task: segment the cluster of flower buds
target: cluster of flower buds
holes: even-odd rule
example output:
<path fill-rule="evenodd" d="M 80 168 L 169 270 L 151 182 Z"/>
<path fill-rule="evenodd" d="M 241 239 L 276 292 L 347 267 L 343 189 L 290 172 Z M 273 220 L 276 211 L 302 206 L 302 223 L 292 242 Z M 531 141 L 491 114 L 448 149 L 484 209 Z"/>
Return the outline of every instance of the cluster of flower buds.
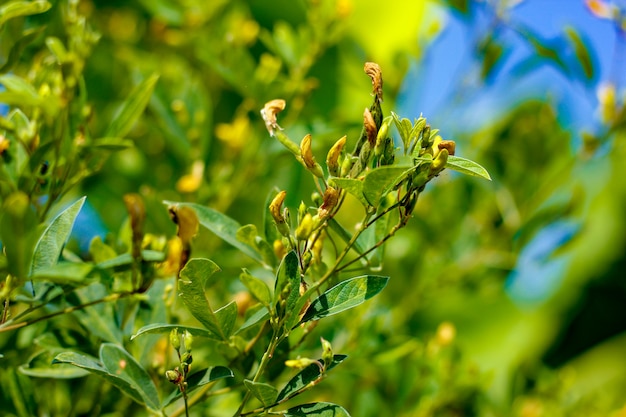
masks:
<path fill-rule="evenodd" d="M 173 369 L 165 371 L 165 375 L 168 381 L 178 386 L 181 392 L 184 392 L 187 386 L 187 379 L 191 370 L 191 365 L 193 361 L 192 350 L 193 336 L 186 330 L 181 336 L 178 332 L 178 328 L 174 328 L 170 333 L 169 337 L 170 343 L 175 350 L 179 358 L 180 364 Z"/>

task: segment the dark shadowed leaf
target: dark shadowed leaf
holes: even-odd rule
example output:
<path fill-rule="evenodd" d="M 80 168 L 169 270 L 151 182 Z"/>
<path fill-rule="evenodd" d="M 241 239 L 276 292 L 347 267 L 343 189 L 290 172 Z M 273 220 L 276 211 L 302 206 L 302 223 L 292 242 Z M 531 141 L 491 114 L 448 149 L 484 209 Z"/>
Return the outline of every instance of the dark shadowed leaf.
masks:
<path fill-rule="evenodd" d="M 335 404 L 323 402 L 319 402 L 317 403 L 312 403 L 300 405 L 291 408 L 281 415 L 285 417 L 350 417 L 349 413 L 342 407 Z"/>

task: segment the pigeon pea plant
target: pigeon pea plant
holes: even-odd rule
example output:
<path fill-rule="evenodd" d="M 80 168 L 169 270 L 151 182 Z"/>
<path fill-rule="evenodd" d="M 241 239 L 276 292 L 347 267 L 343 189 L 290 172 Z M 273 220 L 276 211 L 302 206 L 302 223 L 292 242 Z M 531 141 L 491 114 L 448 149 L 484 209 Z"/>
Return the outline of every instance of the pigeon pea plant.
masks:
<path fill-rule="evenodd" d="M 302 202 L 293 215 L 285 205 L 286 191 L 269 194 L 262 233 L 255 225 L 244 225 L 218 211 L 196 203 L 165 201 L 178 232 L 170 239 L 145 233 L 146 210 L 142 196 L 133 193 L 123 196 L 129 217 L 118 246 L 97 238 L 91 242 L 88 261 L 63 248 L 86 198 L 80 198 L 60 209 L 73 188 L 101 168 L 110 153 L 133 145 L 126 137 L 148 103 L 159 76 L 149 76 L 134 89 L 103 133 L 89 130 L 92 113 L 82 72 L 86 59 L 98 36 L 77 12 L 77 1 L 69 1 L 60 16 L 66 33 L 64 38 L 46 36 L 45 49 L 35 55 L 32 72 L 17 60 L 24 46 L 40 35 L 41 29 L 24 27 L 2 67 L 0 101 L 10 106 L 7 115 L 0 117 L 0 238 L 3 250 L 0 266 L 4 279 L 0 286 L 0 335 L 4 338 L 54 321 L 53 329 L 32 340 L 40 349 L 15 371 L 1 369 L 2 398 L 10 398 L 18 415 L 37 414 L 23 377 L 72 380 L 91 374 L 104 379 L 148 412 L 173 416 L 190 413 L 191 406 L 225 394 L 232 400 L 224 406 L 235 416 L 275 415 L 292 416 L 348 416 L 340 405 L 324 402 L 293 404 L 293 399 L 313 387 L 348 357 L 334 352 L 330 342 L 321 337 L 321 358 L 300 357 L 300 349 L 320 320 L 357 306 L 381 292 L 389 278 L 367 273 L 381 267 L 385 242 L 406 225 L 426 184 L 447 168 L 488 179 L 489 175 L 480 165 L 454 155 L 456 143 L 444 139 L 421 117 L 413 121 L 382 113 L 382 75 L 378 64 L 367 63 L 364 70 L 373 82 L 373 104 L 364 111 L 362 132 L 350 153 L 346 150 L 348 137 L 341 137 L 328 151 L 324 167 L 313 156 L 312 135 L 306 135 L 298 146 L 278 124 L 278 113 L 287 106 L 284 100 L 272 100 L 260 111 L 269 133 L 288 149 L 311 175 L 317 189 L 311 199 L 312 205 Z M 242 270 L 240 278 L 252 302 L 231 301 L 218 309 L 208 289 L 220 267 L 210 259 L 192 257 L 192 243 L 200 224 L 260 264 L 259 271 Z M 46 1 L 11 1 L 0 7 L 0 26 L 13 19 L 39 14 L 51 9 Z M 177 365 L 149 367 L 137 357 L 139 351 L 158 350 L 165 333 Z M 362 218 L 354 225 L 340 219 L 354 217 L 354 203 L 362 205 Z M 10 349 L 0 360 L 20 359 L 18 349 Z M 192 317 L 175 311 L 181 303 Z M 78 325 L 89 330 L 87 336 L 75 330 Z M 391 132 L 394 126 L 400 137 L 396 144 Z M 13 340 L 1 339 L 3 350 Z"/>

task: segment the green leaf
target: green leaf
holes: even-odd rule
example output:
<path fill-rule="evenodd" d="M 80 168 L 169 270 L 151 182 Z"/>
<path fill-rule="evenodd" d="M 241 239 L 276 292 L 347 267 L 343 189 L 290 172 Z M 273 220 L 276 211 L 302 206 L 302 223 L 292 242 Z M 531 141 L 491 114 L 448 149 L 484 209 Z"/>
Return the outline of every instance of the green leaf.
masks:
<path fill-rule="evenodd" d="M 295 251 L 291 251 L 286 254 L 281 263 L 278 270 L 277 275 L 274 293 L 274 304 L 280 303 L 281 300 L 285 300 L 285 311 L 279 312 L 287 321 L 298 312 L 294 310 L 300 296 L 299 291 L 300 287 L 299 262 Z"/>
<path fill-rule="evenodd" d="M 38 106 L 42 103 L 42 99 L 32 85 L 22 78 L 14 74 L 5 74 L 0 76 L 0 84 L 4 85 L 5 91 L 0 92 L 0 102 L 11 105 L 30 106 Z"/>
<path fill-rule="evenodd" d="M 208 299 L 205 293 L 205 286 L 210 277 L 220 269 L 216 264 L 208 259 L 196 258 L 190 260 L 180 272 L 180 278 L 178 284 L 180 298 L 194 317 L 205 326 L 205 328 L 216 335 L 221 340 L 226 340 L 229 338 L 222 329 L 219 321 L 211 307 Z"/>
<path fill-rule="evenodd" d="M 147 406 L 154 410 L 160 409 L 160 403 L 157 390 L 152 380 L 146 370 L 127 352 L 122 348 L 114 344 L 104 343 L 100 349 L 100 360 L 109 374 L 118 376 L 128 382 L 132 387 L 136 389 Z"/>
<path fill-rule="evenodd" d="M 133 146 L 135 144 L 132 140 L 115 137 L 105 137 L 96 139 L 91 143 L 91 147 L 105 150 L 116 151 L 126 149 Z"/>
<path fill-rule="evenodd" d="M 261 255 L 264 264 L 268 265 L 273 268 L 276 266 L 276 256 L 273 249 L 259 234 L 256 226 L 251 224 L 243 226 L 237 230 L 236 235 L 237 240 L 252 248 Z"/>
<path fill-rule="evenodd" d="M 46 350 L 39 352 L 31 357 L 26 364 L 19 366 L 19 372 L 30 377 L 42 378 L 69 379 L 83 377 L 89 374 L 89 371 L 66 364 L 62 364 L 52 365 L 55 354 L 61 353 L 57 347 L 56 352 Z"/>
<path fill-rule="evenodd" d="M 250 291 L 251 295 L 265 306 L 269 306 L 271 299 L 270 289 L 264 281 L 258 278 L 253 276 L 244 268 L 243 271 L 240 275 L 240 279 L 245 286 Z"/>
<path fill-rule="evenodd" d="M 119 323 L 115 315 L 112 303 L 99 303 L 88 308 L 80 309 L 71 313 L 77 317 L 83 327 L 88 330 L 91 335 L 113 343 L 121 343 L 122 339 L 122 332 L 119 327 Z M 111 295 L 105 286 L 100 283 L 96 283 L 91 285 L 81 288 L 73 292 L 71 297 L 67 297 L 73 306 L 90 303 L 91 302 Z"/>
<path fill-rule="evenodd" d="M 125 379 L 117 375 L 111 373 L 100 363 L 93 357 L 73 352 L 65 352 L 56 356 L 53 361 L 52 364 L 65 363 L 70 364 L 86 370 L 91 373 L 101 377 L 121 390 L 126 395 L 135 401 L 140 404 L 145 404 L 143 397 L 136 387 Z"/>
<path fill-rule="evenodd" d="M 132 267 L 134 261 L 130 253 L 126 253 L 110 259 L 105 260 L 96 264 L 96 267 L 100 269 L 113 269 L 117 272 L 128 270 Z M 162 252 L 151 250 L 144 250 L 141 252 L 143 261 L 150 262 L 162 262 L 165 258 L 165 254 Z"/>
<path fill-rule="evenodd" d="M 249 391 L 266 407 L 273 405 L 276 401 L 278 394 L 278 390 L 271 385 L 264 383 L 255 382 L 247 379 L 244 379 L 244 384 Z"/>
<path fill-rule="evenodd" d="M 142 335 L 147 334 L 168 334 L 175 328 L 179 329 L 179 333 L 183 333 L 187 331 L 194 336 L 204 337 L 215 340 L 222 340 L 212 332 L 199 328 L 174 324 L 153 323 L 142 327 L 133 335 L 131 336 L 130 341 Z"/>
<path fill-rule="evenodd" d="M 105 134 L 106 137 L 125 137 L 146 108 L 159 77 L 157 74 L 153 74 L 142 82 L 132 90 L 127 99 L 123 104 L 120 110 L 111 123 Z"/>
<path fill-rule="evenodd" d="M 565 30 L 566 36 L 573 45 L 576 57 L 583 71 L 585 78 L 588 80 L 592 79 L 595 73 L 593 61 L 589 46 L 581 37 L 575 29 L 571 27 L 567 27 Z"/>
<path fill-rule="evenodd" d="M 47 37 L 45 42 L 47 46 L 50 51 L 55 57 L 58 64 L 63 64 L 68 62 L 68 54 L 67 50 L 61 40 L 55 37 Z"/>
<path fill-rule="evenodd" d="M 331 218 L 327 220 L 330 229 L 336 233 L 347 245 L 352 239 L 352 235 L 347 231 L 339 223 L 335 218 Z M 351 249 L 355 250 L 361 256 L 365 251 L 360 244 L 358 240 L 352 244 Z"/>
<path fill-rule="evenodd" d="M 255 248 L 240 241 L 237 237 L 237 233 L 241 226 L 237 221 L 219 212 L 208 207 L 193 203 L 181 203 L 165 201 L 164 204 L 171 205 L 187 206 L 193 208 L 198 216 L 198 219 L 201 224 L 219 237 L 259 263 L 269 268 L 270 266 L 265 263 L 263 258 Z"/>
<path fill-rule="evenodd" d="M 51 8 L 51 4 L 47 1 L 43 0 L 25 1 L 14 0 L 6 3 L 0 7 L 0 27 L 4 25 L 9 20 L 17 17 L 26 16 L 43 13 Z"/>
<path fill-rule="evenodd" d="M 237 305 L 235 301 L 231 301 L 231 302 L 214 312 L 220 327 L 226 337 L 231 337 L 237 317 L 238 313 Z"/>
<path fill-rule="evenodd" d="M 448 159 L 445 167 L 468 175 L 475 176 L 486 179 L 491 181 L 491 177 L 485 168 L 473 161 L 463 158 L 456 156 L 450 155 Z"/>
<path fill-rule="evenodd" d="M 59 214 L 50 224 L 45 230 L 36 245 L 32 262 L 32 272 L 36 272 L 42 269 L 56 264 L 60 256 L 62 249 L 70 235 L 75 220 L 85 201 L 86 197 L 82 197 Z"/>
<path fill-rule="evenodd" d="M 303 404 L 290 408 L 281 415 L 285 417 L 302 417 L 306 416 L 311 417 L 350 417 L 350 414 L 342 407 L 335 404 L 324 402 L 318 402 L 316 403 Z"/>
<path fill-rule="evenodd" d="M 365 177 L 363 184 L 363 193 L 365 198 L 369 204 L 375 207 L 378 207 L 381 198 L 398 184 L 399 180 L 411 167 L 386 166 L 382 166 L 369 171 Z"/>
<path fill-rule="evenodd" d="M 313 363 L 302 370 L 291 379 L 280 392 L 276 400 L 277 403 L 283 402 L 291 398 L 305 390 L 309 384 L 317 380 L 322 376 L 320 368 L 317 364 Z M 344 361 L 348 356 L 338 354 L 333 356 L 333 361 L 326 370 L 326 373 Z"/>
<path fill-rule="evenodd" d="M 46 281 L 59 284 L 72 285 L 83 284 L 95 267 L 92 264 L 68 262 L 62 262 L 52 266 L 40 269 L 30 276 L 29 278 L 34 281 Z"/>
<path fill-rule="evenodd" d="M 13 44 L 4 63 L 0 69 L 0 73 L 5 73 L 10 71 L 23 55 L 23 51 L 45 30 L 45 27 L 39 27 L 25 30 L 22 34 L 22 37 Z M 2 126 L 3 130 L 6 127 Z"/>
<path fill-rule="evenodd" d="M 359 305 L 376 295 L 386 286 L 389 278 L 387 277 L 371 275 L 364 275 L 341 282 L 328 290 L 312 302 L 299 323 L 303 323 L 312 320 L 317 320 L 327 316 L 333 315 L 354 307 Z"/>
<path fill-rule="evenodd" d="M 235 377 L 234 376 L 233 372 L 228 368 L 221 366 L 217 366 L 204 369 L 194 373 L 188 377 L 186 381 L 187 385 L 187 394 L 202 386 L 219 379 Z M 178 399 L 182 397 L 182 393 L 177 389 L 162 402 L 162 407 L 165 407 Z"/>
<path fill-rule="evenodd" d="M 269 313 L 267 309 L 260 309 L 250 316 L 241 326 L 237 331 L 237 334 L 250 328 L 256 325 L 269 319 Z"/>
<path fill-rule="evenodd" d="M 361 203 L 366 208 L 370 206 L 369 202 L 365 199 L 363 191 L 364 188 L 363 181 L 358 179 L 344 178 L 339 178 L 333 177 L 329 179 L 329 184 L 332 186 L 344 189 L 350 194 L 357 198 Z"/>

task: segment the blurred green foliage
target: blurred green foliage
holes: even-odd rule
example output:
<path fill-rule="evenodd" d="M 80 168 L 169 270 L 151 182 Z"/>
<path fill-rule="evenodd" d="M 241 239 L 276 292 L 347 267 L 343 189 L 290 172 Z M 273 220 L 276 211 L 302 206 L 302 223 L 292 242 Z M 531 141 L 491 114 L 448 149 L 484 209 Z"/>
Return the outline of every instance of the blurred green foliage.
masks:
<path fill-rule="evenodd" d="M 381 8 L 379 2 L 342 0 L 280 1 L 231 1 L 171 0 L 95 1 L 3 1 L 0 7 L 0 101 L 11 108 L 0 120 L 2 223 L 2 273 L 21 278 L 31 275 L 28 248 L 44 226 L 70 224 L 83 196 L 103 225 L 103 239 L 96 238 L 89 251 L 71 240 L 61 255 L 64 238 L 54 246 L 64 261 L 109 262 L 98 280 L 104 283 L 73 290 L 75 283 L 47 284 L 67 272 L 52 268 L 36 282 L 3 282 L 3 294 L 20 287 L 13 319 L 40 305 L 32 319 L 115 294 L 124 294 L 136 266 L 122 255 L 131 250 L 133 221 L 123 195 L 136 192 L 145 203 L 145 231 L 154 238 L 142 254 L 146 259 L 165 248 L 164 237 L 176 234 L 163 200 L 197 203 L 227 214 L 241 223 L 260 225 L 273 187 L 288 190 L 285 205 L 295 210 L 314 190 L 306 169 L 267 134 L 259 111 L 268 100 L 281 97 L 288 103 L 279 120 L 294 138 L 311 132 L 317 160 L 344 134 L 354 144 L 362 127 L 362 109 L 370 105 L 367 78 L 360 72 L 366 59 L 380 63 L 385 77 L 385 108 L 391 110 L 410 61 L 421 58 L 423 49 L 443 25 L 437 6 L 426 1 Z M 626 114 L 623 100 L 610 84 L 602 92 L 599 130 L 581 135 L 565 127 L 550 99 L 522 101 L 493 123 L 454 138 L 466 157 L 479 161 L 490 171 L 493 183 L 444 172 L 436 184 L 421 195 L 408 226 L 387 243 L 383 273 L 392 279 L 379 297 L 348 313 L 320 323 L 314 331 L 350 357 L 320 385 L 300 397 L 311 402 L 335 401 L 355 416 L 619 416 L 625 413 L 624 263 L 626 190 L 624 172 Z M 78 351 L 102 359 L 103 351 L 129 361 L 137 359 L 160 392 L 172 390 L 163 373 L 177 362 L 166 336 L 150 334 L 128 341 L 138 328 L 170 319 L 183 326 L 191 319 L 168 280 L 157 279 L 139 299 L 118 295 L 107 302 L 0 333 L 0 405 L 6 415 L 140 415 L 148 411 L 115 388 L 126 383 L 111 377 L 108 384 L 76 367 L 49 366 L 60 352 Z M 211 258 L 223 271 L 211 279 L 208 303 L 221 306 L 235 299 L 242 310 L 253 301 L 238 278 L 243 266 L 264 277 L 260 267 L 203 229 L 192 244 L 193 256 Z M 538 264 L 558 263 L 559 268 L 530 270 L 535 280 L 555 283 L 544 299 L 511 300 L 511 278 L 530 264 L 524 251 L 546 227 L 562 221 L 572 226 L 566 239 L 545 250 Z M 566 31 L 573 53 L 565 55 L 530 32 L 525 32 L 539 65 L 549 62 L 573 79 L 594 80 L 593 54 L 573 28 Z M 475 46 L 485 80 L 493 76 L 507 48 L 495 27 Z M 231 415 L 241 398 L 224 383 L 222 394 L 203 398 L 191 407 L 192 415 Z M 206 343 L 196 335 L 193 366 L 226 367 L 232 347 Z M 303 357 L 319 355 L 319 340 L 308 337 L 298 348 Z M 447 1 L 449 7 L 469 14 L 471 1 Z M 362 213 L 358 201 L 347 199 L 346 212 Z M 168 409 L 168 415 L 182 415 L 180 401 Z M 251 358 L 239 358 L 238 369 L 251 367 Z M 288 357 L 280 344 L 275 354 L 283 362 Z M 572 136 L 582 136 L 583 144 L 574 148 Z M 283 366 L 268 367 L 277 379 Z M 347 214 L 338 220 L 355 223 L 355 217 Z M 159 304 L 175 311 L 168 318 Z M 57 304 L 60 291 L 68 298 Z"/>

